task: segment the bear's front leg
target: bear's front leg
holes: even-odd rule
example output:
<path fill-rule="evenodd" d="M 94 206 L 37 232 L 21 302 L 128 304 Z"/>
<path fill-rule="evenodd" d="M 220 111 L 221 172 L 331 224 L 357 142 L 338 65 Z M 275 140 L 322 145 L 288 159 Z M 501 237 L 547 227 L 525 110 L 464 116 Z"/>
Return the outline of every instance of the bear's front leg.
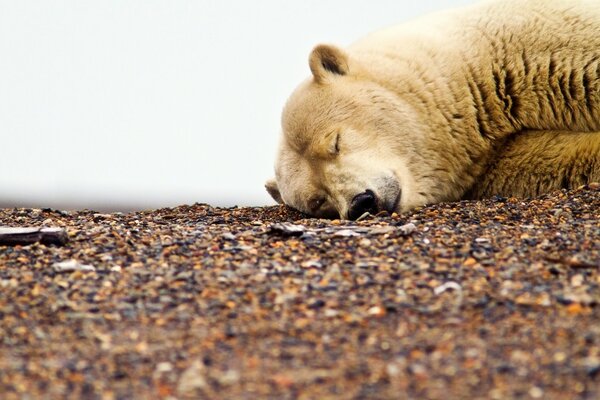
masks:
<path fill-rule="evenodd" d="M 600 181 L 600 132 L 540 131 L 523 131 L 511 137 L 499 150 L 496 157 L 491 160 L 484 172 L 465 195 L 464 199 L 477 199 L 488 198 L 496 195 L 508 197 L 534 197 L 563 188 L 574 188 L 588 183 Z"/>

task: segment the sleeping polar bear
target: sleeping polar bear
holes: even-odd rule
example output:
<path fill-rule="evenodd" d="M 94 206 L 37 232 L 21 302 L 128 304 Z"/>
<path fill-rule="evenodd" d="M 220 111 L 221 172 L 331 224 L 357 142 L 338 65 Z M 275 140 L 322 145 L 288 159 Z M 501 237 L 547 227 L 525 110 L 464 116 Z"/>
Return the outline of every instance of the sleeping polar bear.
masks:
<path fill-rule="evenodd" d="M 299 86 L 288 101 L 282 115 L 282 137 L 275 169 L 276 179 L 266 183 L 267 190 L 274 198 L 310 215 L 354 219 L 366 212 L 402 212 L 425 204 L 496 195 L 513 196 L 534 196 L 551 190 L 600 180 L 600 0 L 492 0 L 462 9 L 444 12 L 371 34 L 344 50 L 330 45 L 319 45 L 310 53 L 309 64 L 313 76 Z"/>

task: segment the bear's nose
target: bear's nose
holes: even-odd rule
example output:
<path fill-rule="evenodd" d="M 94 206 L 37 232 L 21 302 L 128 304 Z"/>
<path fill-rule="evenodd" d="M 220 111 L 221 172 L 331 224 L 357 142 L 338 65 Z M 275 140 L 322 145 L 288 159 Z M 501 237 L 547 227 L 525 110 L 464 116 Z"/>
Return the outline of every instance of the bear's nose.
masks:
<path fill-rule="evenodd" d="M 367 190 L 359 194 L 354 197 L 351 202 L 350 207 L 348 214 L 348 219 L 354 220 L 358 218 L 367 212 L 374 214 L 378 212 L 376 196 L 372 190 Z"/>

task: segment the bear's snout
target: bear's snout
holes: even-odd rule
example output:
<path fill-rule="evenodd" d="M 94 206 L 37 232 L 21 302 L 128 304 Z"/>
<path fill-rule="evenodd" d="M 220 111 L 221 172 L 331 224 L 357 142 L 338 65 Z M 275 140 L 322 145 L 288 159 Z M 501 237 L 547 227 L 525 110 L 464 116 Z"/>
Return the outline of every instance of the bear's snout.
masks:
<path fill-rule="evenodd" d="M 358 218 L 367 212 L 375 214 L 379 211 L 377 197 L 372 190 L 365 190 L 367 191 L 358 194 L 352 199 L 348 213 L 348 219 L 354 220 Z"/>

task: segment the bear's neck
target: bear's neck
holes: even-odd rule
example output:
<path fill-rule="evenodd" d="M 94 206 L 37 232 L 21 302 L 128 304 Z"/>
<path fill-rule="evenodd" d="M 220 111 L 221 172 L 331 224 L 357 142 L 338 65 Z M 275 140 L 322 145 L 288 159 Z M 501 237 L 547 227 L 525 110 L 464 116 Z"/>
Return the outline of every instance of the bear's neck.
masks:
<path fill-rule="evenodd" d="M 399 104 L 406 103 L 414 110 L 415 117 L 424 127 L 422 134 L 414 138 L 417 143 L 410 143 L 415 150 L 415 160 L 408 160 L 408 165 L 419 165 L 418 170 L 411 171 L 417 182 L 424 184 L 423 192 L 428 194 L 431 202 L 457 200 L 469 189 L 484 170 L 490 154 L 504 136 L 509 135 L 513 128 L 506 120 L 493 121 L 478 112 L 469 93 L 469 87 L 465 79 L 447 79 L 429 63 L 418 64 L 409 59 L 404 59 L 380 53 L 365 54 L 364 59 L 370 61 L 364 72 L 365 78 L 375 82 L 384 89 L 395 94 L 399 100 Z M 436 157 L 422 161 L 422 154 L 436 154 Z M 394 64 L 398 69 L 389 68 L 390 62 Z"/>

